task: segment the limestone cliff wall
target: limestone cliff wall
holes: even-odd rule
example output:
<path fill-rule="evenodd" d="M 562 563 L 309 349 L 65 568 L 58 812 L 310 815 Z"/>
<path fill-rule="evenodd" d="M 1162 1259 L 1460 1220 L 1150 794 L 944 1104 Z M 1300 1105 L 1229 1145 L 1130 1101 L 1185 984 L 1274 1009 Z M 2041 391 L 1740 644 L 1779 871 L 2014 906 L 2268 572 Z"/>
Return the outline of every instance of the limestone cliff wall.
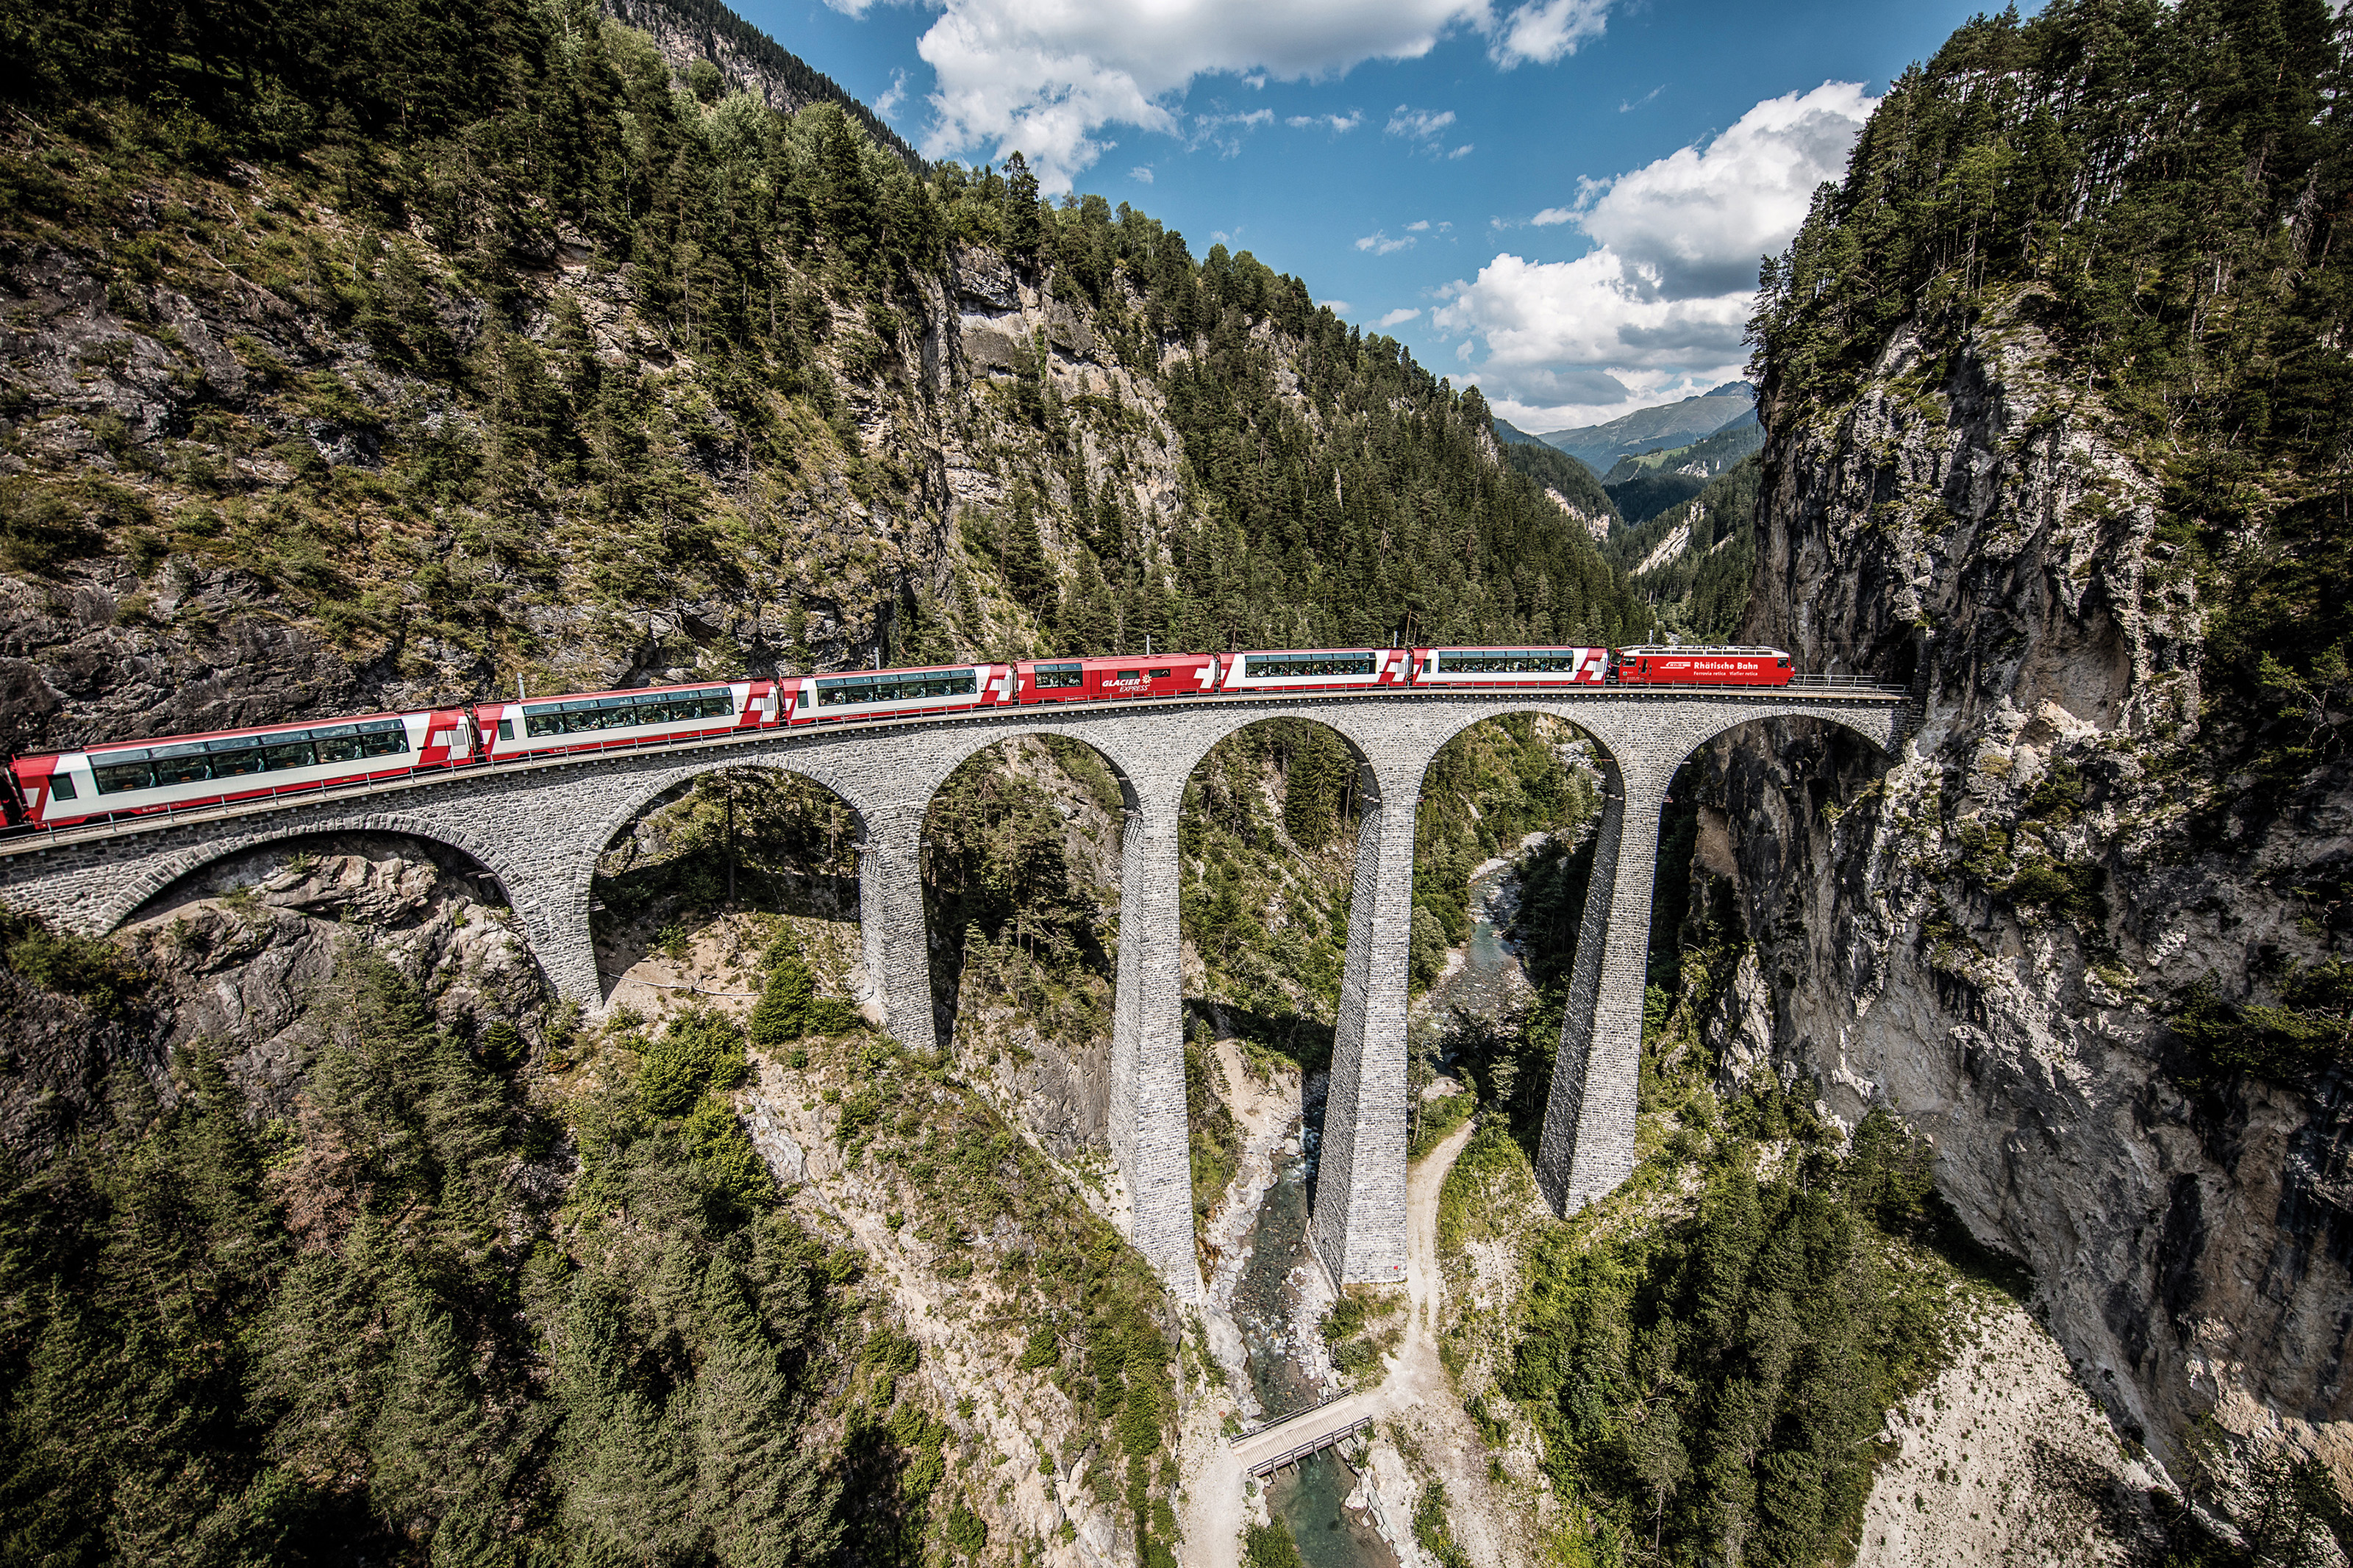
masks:
<path fill-rule="evenodd" d="M 2200 614 L 2191 574 L 2159 536 L 2154 484 L 2080 387 L 2057 380 L 2033 331 L 1995 318 L 1950 353 L 1891 342 L 1864 396 L 1837 411 L 1769 404 L 1758 581 L 1745 637 L 1790 647 L 1799 667 L 1913 682 L 1924 721 L 1894 766 L 1837 733 L 1806 725 L 1754 726 L 1707 753 L 1702 874 L 1728 873 L 1755 945 L 1720 1028 L 1729 1062 L 1810 1075 L 1841 1119 L 1890 1103 L 1936 1142 L 1939 1184 L 1977 1235 L 2031 1265 L 2035 1308 L 2127 1437 L 2180 1473 L 2193 1426 L 2209 1412 L 2230 1432 L 2285 1436 L 2353 1482 L 2353 1414 L 2341 1369 L 2353 1319 L 2353 1229 L 2340 1083 L 2283 1085 L 2194 1070 L 2166 1021 L 2181 990 L 2210 974 L 2222 996 L 2261 998 L 2284 966 L 2314 957 L 2327 938 L 2319 906 L 2353 861 L 2353 792 L 2342 764 L 2269 806 L 2200 749 Z"/>

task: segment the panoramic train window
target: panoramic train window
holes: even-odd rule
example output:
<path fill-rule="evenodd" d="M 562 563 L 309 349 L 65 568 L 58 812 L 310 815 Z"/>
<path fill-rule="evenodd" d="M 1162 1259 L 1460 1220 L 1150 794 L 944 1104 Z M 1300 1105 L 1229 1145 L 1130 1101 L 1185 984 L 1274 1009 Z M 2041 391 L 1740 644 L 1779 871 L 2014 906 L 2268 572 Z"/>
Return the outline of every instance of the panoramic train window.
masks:
<path fill-rule="evenodd" d="M 153 787 L 153 769 L 142 759 L 137 762 L 94 764 L 93 770 L 97 789 L 100 795 Z"/>
<path fill-rule="evenodd" d="M 96 764 L 93 768 L 97 788 L 100 795 L 154 787 L 153 769 L 142 759 L 140 761 Z"/>
<path fill-rule="evenodd" d="M 406 752 L 409 748 L 407 737 L 404 727 L 398 720 L 377 721 L 357 725 L 362 755 L 372 758 Z"/>
<path fill-rule="evenodd" d="M 1253 655 L 1245 659 L 1245 678 L 1271 678 L 1285 679 L 1369 675 L 1375 670 L 1371 655 Z"/>
<path fill-rule="evenodd" d="M 153 766 L 155 784 L 160 787 L 204 782 L 209 779 L 210 772 L 203 742 L 193 742 L 153 749 L 149 754 Z"/>
<path fill-rule="evenodd" d="M 369 721 L 100 754 L 92 758 L 94 781 L 99 793 L 104 795 L 295 770 L 406 752 L 410 747 L 404 722 L 396 719 Z"/>
<path fill-rule="evenodd" d="M 857 676 L 818 680 L 818 701 L 820 706 L 967 697 L 976 694 L 976 679 L 970 670 L 923 672 L 913 676 Z"/>
<path fill-rule="evenodd" d="M 1473 653 L 1440 653 L 1437 659 L 1439 673 L 1573 673 L 1577 666 L 1574 651 L 1485 649 Z"/>
<path fill-rule="evenodd" d="M 1083 667 L 1077 663 L 1041 664 L 1035 667 L 1034 684 L 1038 689 L 1061 689 L 1079 687 L 1083 681 Z"/>
<path fill-rule="evenodd" d="M 316 743 L 319 759 L 322 763 L 340 763 L 359 760 L 364 754 L 355 725 L 341 725 L 314 731 L 311 732 Z"/>
<path fill-rule="evenodd" d="M 731 717 L 735 712 L 733 693 L 726 687 L 643 695 L 626 694 L 600 699 L 584 699 L 524 709 L 525 737 L 537 738 L 656 724 L 698 721 L 704 719 Z M 501 720 L 501 738 L 512 739 L 511 721 Z"/>
<path fill-rule="evenodd" d="M 60 772 L 50 774 L 50 794 L 54 802 L 77 799 L 77 786 L 72 775 Z"/>

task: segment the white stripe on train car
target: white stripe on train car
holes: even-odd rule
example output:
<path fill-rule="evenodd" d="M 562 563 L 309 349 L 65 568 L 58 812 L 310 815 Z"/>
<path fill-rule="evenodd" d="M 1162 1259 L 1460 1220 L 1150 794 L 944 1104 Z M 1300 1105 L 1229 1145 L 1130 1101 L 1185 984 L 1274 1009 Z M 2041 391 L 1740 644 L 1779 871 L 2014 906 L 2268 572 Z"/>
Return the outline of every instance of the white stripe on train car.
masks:
<path fill-rule="evenodd" d="M 430 712 L 397 715 L 409 748 L 404 752 L 243 775 L 234 779 L 207 779 L 185 784 L 98 795 L 90 755 L 85 752 L 60 758 L 58 767 L 73 762 L 78 798 L 65 804 L 68 809 L 53 815 L 76 817 L 146 809 L 233 796 L 262 796 L 276 789 L 414 771 L 422 764 L 419 759 L 430 718 Z M 256 743 L 268 744 L 269 733 L 252 735 Z M 204 737 L 214 741 L 241 737 L 232 734 Z M 54 813 L 45 808 L 44 821 Z M 46 797 L 54 804 L 53 790 Z M 166 741 L 158 744 L 187 743 Z"/>

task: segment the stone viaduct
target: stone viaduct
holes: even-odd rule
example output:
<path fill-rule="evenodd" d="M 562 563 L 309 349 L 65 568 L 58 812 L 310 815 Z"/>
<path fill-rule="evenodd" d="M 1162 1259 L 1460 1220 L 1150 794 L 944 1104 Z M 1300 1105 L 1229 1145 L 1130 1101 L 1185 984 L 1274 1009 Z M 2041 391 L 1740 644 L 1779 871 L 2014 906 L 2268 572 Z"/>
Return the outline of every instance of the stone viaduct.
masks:
<path fill-rule="evenodd" d="M 1556 1210 L 1571 1212 L 1611 1191 L 1632 1170 L 1646 954 L 1660 816 L 1672 774 L 1700 744 L 1746 721 L 1805 717 L 1845 726 L 1892 752 L 1908 716 L 1904 698 L 1879 690 L 1790 689 L 1747 692 L 1414 692 L 1038 708 L 744 736 L 482 770 L 418 775 L 364 790 L 238 805 L 0 843 L 0 899 L 91 935 L 110 931 L 189 872 L 233 852 L 298 837 L 362 831 L 406 834 L 459 848 L 497 878 L 551 985 L 596 1011 L 605 1000 L 590 935 L 591 879 L 601 853 L 654 799 L 703 772 L 748 766 L 795 772 L 833 791 L 860 818 L 861 921 L 866 973 L 894 1037 L 925 1051 L 936 1049 L 920 847 L 928 804 L 954 770 L 984 747 L 1024 734 L 1060 734 L 1094 747 L 1119 774 L 1125 805 L 1109 1135 L 1133 1201 L 1133 1241 L 1180 1293 L 1197 1297 L 1183 1057 L 1177 816 L 1189 775 L 1219 739 L 1278 716 L 1314 721 L 1340 733 L 1357 755 L 1362 814 L 1340 1004 L 1311 1230 L 1335 1280 L 1385 1282 L 1405 1278 L 1408 963 L 1416 807 L 1424 773 L 1443 744 L 1478 721 L 1517 712 L 1546 712 L 1573 723 L 1596 744 L 1604 775 L 1604 813 L 1537 1161 L 1540 1187 Z"/>

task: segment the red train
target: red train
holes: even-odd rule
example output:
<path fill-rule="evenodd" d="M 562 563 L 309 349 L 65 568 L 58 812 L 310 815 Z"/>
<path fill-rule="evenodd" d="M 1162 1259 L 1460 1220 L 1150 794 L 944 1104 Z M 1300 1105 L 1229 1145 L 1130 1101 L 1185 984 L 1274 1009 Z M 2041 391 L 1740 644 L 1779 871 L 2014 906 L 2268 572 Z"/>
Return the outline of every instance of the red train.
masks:
<path fill-rule="evenodd" d="M 745 731 L 932 716 L 1000 706 L 1383 689 L 1650 686 L 1787 686 L 1790 658 L 1779 649 L 1738 647 L 1443 647 L 1297 649 L 966 664 L 577 694 L 98 745 L 68 753 L 15 758 L 0 779 L 0 821 L 8 826 L 67 826 L 94 819 L 193 807 L 507 761 L 674 743 Z"/>

